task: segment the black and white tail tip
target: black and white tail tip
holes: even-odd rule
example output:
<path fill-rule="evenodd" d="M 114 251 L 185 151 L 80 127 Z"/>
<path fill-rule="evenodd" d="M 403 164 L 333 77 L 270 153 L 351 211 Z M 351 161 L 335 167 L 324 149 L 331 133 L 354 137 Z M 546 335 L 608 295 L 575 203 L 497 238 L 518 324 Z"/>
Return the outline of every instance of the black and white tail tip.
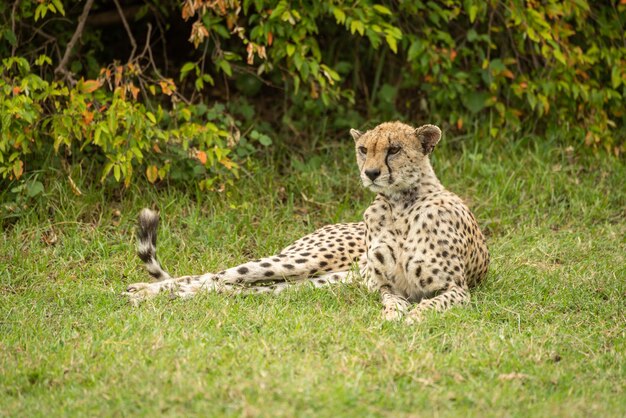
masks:
<path fill-rule="evenodd" d="M 145 264 L 146 268 L 151 276 L 160 281 L 172 278 L 167 272 L 163 270 L 156 257 L 156 252 L 157 230 L 159 221 L 159 217 L 158 213 L 152 210 L 146 208 L 141 211 L 138 220 L 138 229 L 137 233 L 138 241 L 138 255 Z"/>

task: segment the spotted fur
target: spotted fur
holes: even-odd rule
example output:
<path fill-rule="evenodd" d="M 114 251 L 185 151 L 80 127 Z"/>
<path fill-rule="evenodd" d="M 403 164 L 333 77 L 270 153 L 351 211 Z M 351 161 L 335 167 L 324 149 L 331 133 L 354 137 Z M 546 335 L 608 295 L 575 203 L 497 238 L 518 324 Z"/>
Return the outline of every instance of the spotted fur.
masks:
<path fill-rule="evenodd" d="M 410 320 L 420 320 L 423 312 L 429 309 L 444 310 L 456 303 L 469 301 L 469 288 L 481 281 L 487 273 L 489 257 L 484 238 L 471 212 L 458 196 L 446 190 L 437 179 L 428 157 L 440 139 L 441 131 L 435 125 L 426 125 L 416 129 L 404 124 L 395 122 L 383 124 L 364 134 L 351 131 L 356 143 L 357 159 L 363 185 L 378 194 L 365 213 L 367 258 L 365 275 L 370 286 L 380 291 L 383 297 L 383 316 L 388 319 L 394 319 L 408 313 Z"/>
<path fill-rule="evenodd" d="M 487 273 L 489 256 L 484 238 L 473 215 L 459 197 L 445 189 L 436 177 L 428 157 L 441 137 L 441 131 L 435 125 L 425 125 L 416 129 L 399 122 L 388 122 L 364 133 L 352 129 L 361 181 L 364 186 L 378 195 L 364 214 L 364 222 L 328 225 L 298 240 L 275 255 L 246 263 L 217 273 L 171 278 L 161 267 L 156 259 L 156 230 L 159 215 L 145 208 L 139 216 L 139 254 L 151 275 L 162 281 L 154 283 L 140 283 L 129 286 L 125 294 L 135 303 L 163 291 L 169 291 L 175 296 L 190 297 L 202 290 L 232 293 L 278 293 L 293 285 L 307 283 L 320 287 L 335 283 L 347 283 L 359 278 L 370 289 L 381 294 L 383 318 L 390 320 L 406 317 L 409 322 L 419 321 L 427 310 L 444 310 L 453 305 L 469 301 L 469 289 L 479 283 Z"/>
<path fill-rule="evenodd" d="M 162 268 L 156 257 L 157 232 L 159 217 L 157 213 L 149 209 L 143 209 L 140 214 L 138 220 L 138 229 L 137 233 L 138 241 L 138 256 L 144 263 L 149 274 L 157 280 L 164 280 L 171 279 L 171 276 L 165 271 Z"/>

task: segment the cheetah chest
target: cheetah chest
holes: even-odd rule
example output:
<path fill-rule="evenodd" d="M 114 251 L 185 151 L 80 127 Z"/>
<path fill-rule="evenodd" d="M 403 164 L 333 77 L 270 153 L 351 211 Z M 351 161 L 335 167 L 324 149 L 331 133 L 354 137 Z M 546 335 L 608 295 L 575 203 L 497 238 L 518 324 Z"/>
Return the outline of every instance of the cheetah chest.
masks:
<path fill-rule="evenodd" d="M 373 285 L 377 287 L 388 286 L 392 288 L 395 293 L 412 300 L 418 300 L 430 293 L 427 280 L 420 284 L 419 278 L 415 274 L 417 270 L 422 269 L 425 259 L 418 251 L 418 242 L 423 231 L 412 221 L 417 213 L 422 209 L 419 205 L 406 208 L 395 208 L 387 202 L 375 202 L 365 213 L 364 217 L 367 227 L 366 239 L 367 243 L 367 257 L 369 273 L 373 279 Z"/>

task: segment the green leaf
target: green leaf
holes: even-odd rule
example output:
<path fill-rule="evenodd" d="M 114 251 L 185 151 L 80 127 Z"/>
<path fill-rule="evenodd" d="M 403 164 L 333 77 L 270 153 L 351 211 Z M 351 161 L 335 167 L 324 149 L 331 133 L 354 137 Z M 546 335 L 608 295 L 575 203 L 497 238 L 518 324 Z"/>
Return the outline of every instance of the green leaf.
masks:
<path fill-rule="evenodd" d="M 113 170 L 114 172 L 114 176 L 115 180 L 119 182 L 121 177 L 121 173 L 120 166 L 118 165 L 114 165 Z"/>
<path fill-rule="evenodd" d="M 188 62 L 184 64 L 180 71 L 180 80 L 182 81 L 186 76 L 189 72 L 197 67 L 197 64 L 196 64 L 192 62 Z"/>
<path fill-rule="evenodd" d="M 35 60 L 35 64 L 39 66 L 41 66 L 44 64 L 52 65 L 52 61 L 51 58 L 46 55 L 42 54 Z"/>
<path fill-rule="evenodd" d="M 131 151 L 135 156 L 138 160 L 142 160 L 143 156 L 143 155 L 140 149 L 136 147 L 132 147 L 131 150 Z"/>
<path fill-rule="evenodd" d="M 36 21 L 37 21 L 42 18 L 44 18 L 48 10 L 46 4 L 40 3 L 35 10 L 34 19 Z"/>
<path fill-rule="evenodd" d="M 350 30 L 353 35 L 356 31 L 357 32 L 362 36 L 364 35 L 365 28 L 363 23 L 361 21 L 357 20 L 353 20 L 350 25 Z"/>
<path fill-rule="evenodd" d="M 205 82 L 210 83 L 208 84 L 214 85 L 214 81 L 212 77 L 208 74 L 203 74 L 202 76 L 202 80 Z"/>
<path fill-rule="evenodd" d="M 186 108 L 181 108 L 179 112 L 183 119 L 188 122 L 191 120 L 191 116 L 192 116 L 190 109 L 185 107 Z"/>
<path fill-rule="evenodd" d="M 294 63 L 296 67 L 300 72 L 300 70 L 304 62 L 304 60 L 301 54 L 295 54 L 293 58 Z"/>
<path fill-rule="evenodd" d="M 65 16 L 65 13 L 62 2 L 59 0 L 51 0 L 56 9 L 61 15 Z"/>
<path fill-rule="evenodd" d="M 423 51 L 424 47 L 424 46 L 421 40 L 417 39 L 415 39 L 411 44 L 407 54 L 407 61 L 410 62 L 414 61 L 421 53 Z"/>
<path fill-rule="evenodd" d="M 332 12 L 337 22 L 337 23 L 341 24 L 345 23 L 346 19 L 346 15 L 345 14 L 342 10 L 337 7 L 333 7 Z"/>
<path fill-rule="evenodd" d="M 554 48 L 556 49 L 553 49 L 553 54 L 554 56 L 558 61 L 564 65 L 567 65 L 566 59 L 562 52 L 558 48 Z"/>
<path fill-rule="evenodd" d="M 272 140 L 269 136 L 262 134 L 261 134 L 258 139 L 262 146 L 269 146 L 272 144 Z"/>
<path fill-rule="evenodd" d="M 299 91 L 300 86 L 301 82 L 300 78 L 299 77 L 295 77 L 293 78 L 294 86 L 294 92 L 296 95 Z"/>
<path fill-rule="evenodd" d="M 527 27 L 526 32 L 526 33 L 531 40 L 535 42 L 539 42 L 539 37 L 534 29 L 530 27 Z"/>
<path fill-rule="evenodd" d="M 611 77 L 612 87 L 616 90 L 620 85 L 622 81 L 621 72 L 621 70 L 619 66 L 614 66 L 612 69 L 611 73 Z"/>
<path fill-rule="evenodd" d="M 2 34 L 5 39 L 7 39 L 7 40 L 11 46 L 16 46 L 17 44 L 17 39 L 14 33 L 11 29 L 7 28 L 6 28 Z"/>
<path fill-rule="evenodd" d="M 101 182 L 105 182 L 104 181 L 110 172 L 113 167 L 113 163 L 112 162 L 108 162 L 105 166 L 103 170 L 103 173 L 100 180 Z"/>
<path fill-rule="evenodd" d="M 224 73 L 230 77 L 232 76 L 232 68 L 229 62 L 225 60 L 220 60 L 218 63 L 218 65 L 222 70 Z"/>
<path fill-rule="evenodd" d="M 38 181 L 34 181 L 28 185 L 27 188 L 27 195 L 30 197 L 34 197 L 44 192 L 44 187 L 42 183 Z"/>
<path fill-rule="evenodd" d="M 146 111 L 146 117 L 154 124 L 156 124 L 157 123 L 156 118 L 153 113 L 148 111 L 147 113 Z"/>
<path fill-rule="evenodd" d="M 393 37 L 391 35 L 387 35 L 385 38 L 391 50 L 395 53 L 397 53 L 397 40 Z"/>
<path fill-rule="evenodd" d="M 474 42 L 478 37 L 478 35 L 474 28 L 470 28 L 472 29 L 469 29 L 466 36 L 468 41 L 470 42 Z"/>
<path fill-rule="evenodd" d="M 489 64 L 489 68 L 493 74 L 498 74 L 506 70 L 507 69 L 503 62 L 498 58 L 495 58 L 497 59 L 493 59 Z"/>
<path fill-rule="evenodd" d="M 301 66 L 299 70 L 302 79 L 305 80 L 309 77 L 310 70 L 310 66 L 308 65 L 307 61 L 303 61 Z"/>
<path fill-rule="evenodd" d="M 475 114 L 479 112 L 485 108 L 488 100 L 490 96 L 490 94 L 486 92 L 473 92 L 463 96 L 462 101 L 464 106 L 471 112 Z"/>
<path fill-rule="evenodd" d="M 292 25 L 295 25 L 296 21 L 293 16 L 289 11 L 285 11 L 281 16 L 281 20 L 287 22 L 288 22 Z"/>
<path fill-rule="evenodd" d="M 102 129 L 101 125 L 99 125 L 95 128 L 94 135 L 94 144 L 99 145 L 101 145 L 100 139 L 101 137 Z"/>
<path fill-rule="evenodd" d="M 288 4 L 286 0 L 281 0 L 276 6 L 273 10 L 270 16 L 270 19 L 275 19 L 279 17 L 285 12 L 288 7 Z"/>
<path fill-rule="evenodd" d="M 389 104 L 391 104 L 395 102 L 397 94 L 397 88 L 389 84 L 385 83 L 386 84 L 382 85 L 377 95 L 378 99 L 382 102 Z"/>
<path fill-rule="evenodd" d="M 323 63 L 321 66 L 320 66 L 325 76 L 326 77 L 331 81 L 339 81 L 341 78 L 338 73 Z"/>
<path fill-rule="evenodd" d="M 396 27 L 390 26 L 388 26 L 387 28 L 386 26 L 385 33 L 388 35 L 398 40 L 402 39 L 402 31 Z"/>
<path fill-rule="evenodd" d="M 470 22 L 470 23 L 474 23 L 474 22 L 476 19 L 477 14 L 478 10 L 478 6 L 474 4 L 470 6 L 468 11 Z"/>
<path fill-rule="evenodd" d="M 392 12 L 386 7 L 385 6 L 376 4 L 376 5 L 373 6 L 373 9 L 377 11 L 379 14 L 386 15 L 392 15 Z"/>
<path fill-rule="evenodd" d="M 295 53 L 296 47 L 292 44 L 288 43 L 286 46 L 286 51 L 288 56 L 290 57 Z"/>

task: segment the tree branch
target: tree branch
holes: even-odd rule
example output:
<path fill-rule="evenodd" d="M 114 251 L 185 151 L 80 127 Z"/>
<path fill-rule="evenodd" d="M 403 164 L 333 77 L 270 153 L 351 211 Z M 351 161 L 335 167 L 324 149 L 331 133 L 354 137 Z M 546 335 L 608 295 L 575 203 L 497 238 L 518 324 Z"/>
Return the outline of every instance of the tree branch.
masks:
<path fill-rule="evenodd" d="M 69 43 L 67 44 L 65 52 L 61 61 L 55 70 L 55 74 L 63 74 L 66 78 L 69 76 L 69 72 L 67 71 L 66 67 L 70 58 L 72 50 L 78 40 L 81 36 L 90 10 L 95 0 L 86 0 L 83 10 L 78 20 L 78 24 L 76 29 Z"/>
<path fill-rule="evenodd" d="M 16 35 L 16 29 L 15 24 L 16 24 L 15 20 L 15 16 L 17 8 L 20 2 L 20 0 L 16 0 L 13 5 L 12 9 L 11 18 L 11 29 L 14 35 L 15 33 Z M 16 51 L 17 47 L 17 42 L 12 46 L 12 50 L 11 57 L 15 56 Z"/>
<path fill-rule="evenodd" d="M 113 0 L 126 31 L 130 41 L 133 48 L 130 56 L 128 59 L 129 64 L 133 60 L 135 53 L 137 49 L 137 44 L 127 21 L 123 10 L 120 5 L 118 0 Z"/>
<path fill-rule="evenodd" d="M 143 57 L 145 56 L 147 51 L 150 47 L 151 34 L 152 30 L 152 25 L 149 23 L 147 23 L 147 30 L 146 39 L 145 43 L 144 48 L 139 56 L 139 58 Z"/>

